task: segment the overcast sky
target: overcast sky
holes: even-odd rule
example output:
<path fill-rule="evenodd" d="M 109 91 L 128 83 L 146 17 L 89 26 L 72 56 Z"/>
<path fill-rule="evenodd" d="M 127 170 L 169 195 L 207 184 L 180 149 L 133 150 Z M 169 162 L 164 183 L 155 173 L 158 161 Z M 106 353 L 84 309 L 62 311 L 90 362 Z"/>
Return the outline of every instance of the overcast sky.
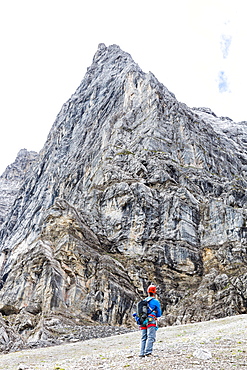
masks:
<path fill-rule="evenodd" d="M 0 174 L 14 159 L 21 148 L 38 151 L 42 148 L 51 127 L 62 106 L 78 87 L 92 61 L 99 43 L 118 44 L 123 50 L 127 51 L 145 72 L 152 71 L 159 80 L 183 102 L 191 107 L 198 106 L 210 107 L 218 116 L 227 116 L 236 121 L 247 120 L 246 88 L 247 84 L 247 52 L 246 0 L 127 0 L 123 1 L 105 0 L 2 0 L 0 4 L 0 33 L 1 37 L 0 80 L 1 103 L 0 108 Z"/>

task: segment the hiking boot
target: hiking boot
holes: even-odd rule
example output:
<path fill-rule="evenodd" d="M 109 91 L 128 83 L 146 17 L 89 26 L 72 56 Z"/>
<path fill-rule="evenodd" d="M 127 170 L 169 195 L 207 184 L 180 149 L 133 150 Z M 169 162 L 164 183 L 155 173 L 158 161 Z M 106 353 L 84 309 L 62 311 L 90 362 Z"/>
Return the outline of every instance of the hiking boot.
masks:
<path fill-rule="evenodd" d="M 144 358 L 146 356 L 141 354 L 139 356 L 140 358 Z"/>

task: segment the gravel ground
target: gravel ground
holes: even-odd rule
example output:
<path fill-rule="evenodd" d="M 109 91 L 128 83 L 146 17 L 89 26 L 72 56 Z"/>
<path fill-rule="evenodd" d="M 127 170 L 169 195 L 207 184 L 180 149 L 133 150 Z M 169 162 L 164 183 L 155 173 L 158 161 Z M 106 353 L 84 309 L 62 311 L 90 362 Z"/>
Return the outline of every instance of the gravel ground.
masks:
<path fill-rule="evenodd" d="M 206 322 L 162 328 L 157 331 L 157 340 L 154 346 L 154 357 L 138 358 L 139 351 L 140 335 L 139 330 L 124 334 L 98 339 L 94 339 L 51 347 L 20 351 L 3 355 L 0 355 L 0 370 L 32 370 L 36 369 L 55 370 L 85 370 L 102 369 L 106 370 L 115 369 L 143 369 L 147 367 L 157 370 L 189 370 L 193 369 L 212 370 L 247 369 L 247 314 Z"/>

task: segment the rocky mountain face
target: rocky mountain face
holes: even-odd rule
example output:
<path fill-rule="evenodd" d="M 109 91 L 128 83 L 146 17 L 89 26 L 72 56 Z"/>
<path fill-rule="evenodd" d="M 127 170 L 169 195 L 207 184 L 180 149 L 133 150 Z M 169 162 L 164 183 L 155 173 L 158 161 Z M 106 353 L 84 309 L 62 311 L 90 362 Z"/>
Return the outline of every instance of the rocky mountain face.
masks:
<path fill-rule="evenodd" d="M 76 324 L 104 323 L 114 325 L 132 325 L 131 315 L 134 303 L 144 294 L 151 281 L 159 286 L 159 297 L 164 311 L 163 324 L 168 325 L 211 319 L 247 312 L 246 198 L 247 152 L 247 122 L 236 123 L 227 117 L 217 117 L 209 108 L 190 108 L 176 100 L 175 96 L 150 73 L 144 73 L 128 54 L 115 45 L 100 44 L 92 63 L 79 87 L 62 108 L 38 157 L 27 172 L 13 204 L 0 232 L 1 247 L 0 268 L 1 279 L 0 310 L 3 316 L 25 340 L 31 342 L 54 336 L 46 320 L 70 318 Z"/>
<path fill-rule="evenodd" d="M 9 165 L 4 172 L 0 177 L 0 227 L 6 218 L 7 214 L 11 208 L 26 173 L 30 167 L 33 163 L 33 162 L 37 160 L 38 154 L 33 151 L 28 152 L 25 148 L 19 151 L 19 152 L 13 164 Z"/>

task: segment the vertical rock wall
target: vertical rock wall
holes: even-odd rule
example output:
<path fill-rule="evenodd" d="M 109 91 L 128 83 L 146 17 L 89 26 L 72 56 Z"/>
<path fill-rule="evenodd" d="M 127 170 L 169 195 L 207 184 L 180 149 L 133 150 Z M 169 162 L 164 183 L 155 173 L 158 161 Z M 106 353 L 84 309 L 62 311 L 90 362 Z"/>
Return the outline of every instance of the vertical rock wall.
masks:
<path fill-rule="evenodd" d="M 134 301 L 144 294 L 147 286 L 151 281 L 159 286 L 159 295 L 165 315 L 164 324 L 182 323 L 246 312 L 246 171 L 247 161 L 245 143 L 246 123 L 232 123 L 229 119 L 216 117 L 208 108 L 192 109 L 177 101 L 174 95 L 156 79 L 152 73 L 145 74 L 128 54 L 115 45 L 107 47 L 101 43 L 92 63 L 79 87 L 60 111 L 37 161 L 27 173 L 4 225 L 0 232 L 2 253 L 1 266 L 0 312 L 6 315 L 18 315 L 23 311 L 40 318 L 43 314 L 58 313 L 114 325 L 129 324 Z"/>

